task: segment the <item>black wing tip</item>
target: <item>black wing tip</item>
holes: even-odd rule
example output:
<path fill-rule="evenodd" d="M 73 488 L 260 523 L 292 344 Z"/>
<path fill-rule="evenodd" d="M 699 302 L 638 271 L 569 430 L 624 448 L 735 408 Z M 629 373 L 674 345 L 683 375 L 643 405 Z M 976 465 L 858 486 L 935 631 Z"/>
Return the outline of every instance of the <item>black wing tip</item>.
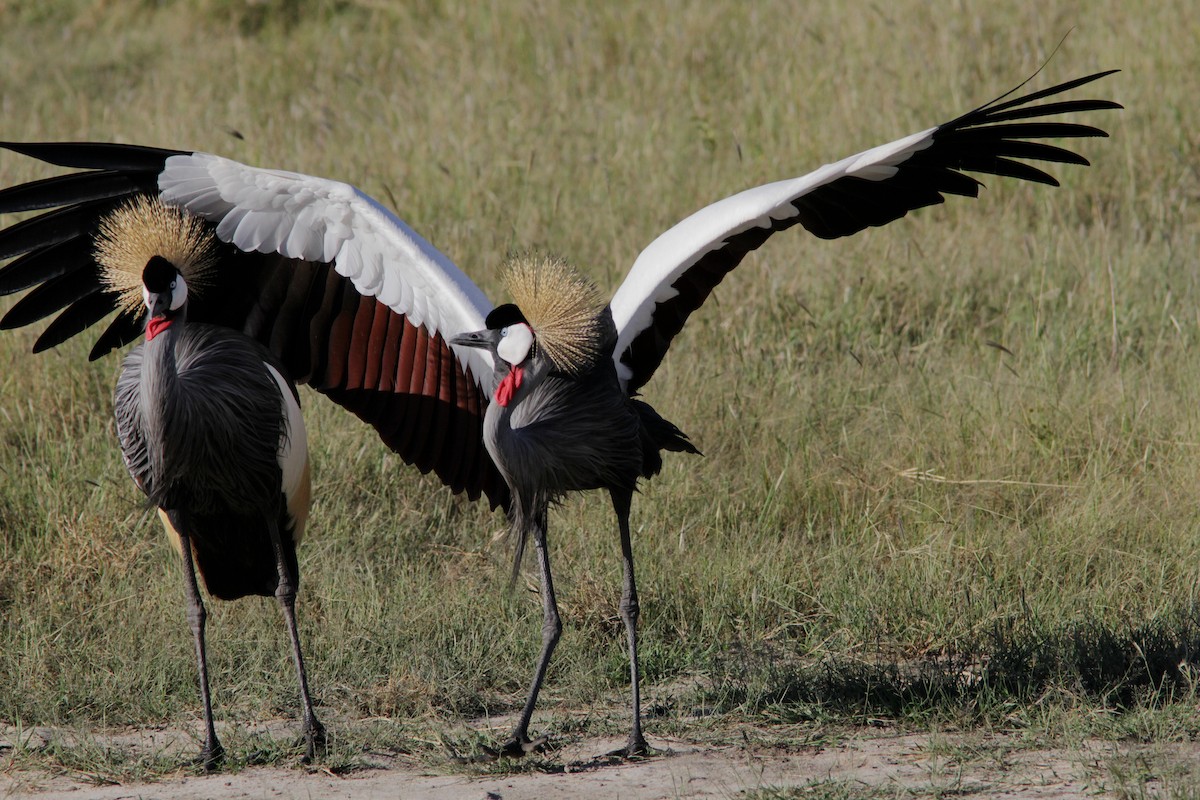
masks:
<path fill-rule="evenodd" d="M 0 140 L 0 147 L 23 154 L 30 155 L 46 152 L 74 150 L 107 151 L 131 151 L 174 153 L 187 152 L 174 149 L 160 148 L 154 146 L 114 142 L 79 140 L 25 141 Z"/>
<path fill-rule="evenodd" d="M 88 142 L 74 141 L 48 141 L 30 142 L 0 141 L 0 148 L 43 161 L 55 163 L 54 159 L 62 157 L 65 153 L 78 151 L 82 149 L 94 150 L 99 148 L 110 149 L 121 146 L 111 143 Z"/>
<path fill-rule="evenodd" d="M 1025 97 L 1033 99 L 1063 93 L 1099 80 L 1122 71 L 1119 67 L 1093 73 L 1065 81 L 1049 87 L 1032 92 Z M 1003 99 L 1018 90 L 1042 70 L 1040 69 L 1008 93 L 986 105 L 984 109 Z M 1022 98 L 1017 98 L 1009 102 L 1015 104 L 1022 102 Z"/>
<path fill-rule="evenodd" d="M 1088 84 L 1113 74 L 1121 72 L 1122 68 L 1113 68 L 1100 71 L 1061 83 L 1060 86 L 1072 85 L 1072 88 Z"/>
<path fill-rule="evenodd" d="M 1041 121 L 1019 123 L 1001 122 L 986 118 L 952 127 L 939 128 L 932 136 L 936 139 L 955 138 L 962 142 L 971 139 L 1018 140 L 1094 138 L 1108 138 L 1108 132 L 1095 126 L 1071 122 Z"/>
<path fill-rule="evenodd" d="M 154 171 L 161 168 L 165 159 L 178 155 L 186 155 L 190 151 L 111 142 L 80 141 L 26 142 L 0 141 L 0 148 L 5 149 L 58 166 L 77 169 L 112 169 L 122 171 Z"/>
<path fill-rule="evenodd" d="M 1043 70 L 1044 65 L 1010 90 L 970 111 L 938 126 L 938 130 L 943 129 L 963 128 L 986 123 L 991 115 L 1025 106 L 1032 112 L 1037 109 L 1027 105 L 1044 98 L 1062 94 L 1120 72 L 1120 68 L 1101 71 L 1070 80 L 1014 97 L 1021 90 Z M 1089 103 L 1112 103 L 1112 108 L 1119 109 L 1124 107 L 1112 101 L 1081 101 Z M 1090 108 L 1081 110 L 1095 110 Z"/>

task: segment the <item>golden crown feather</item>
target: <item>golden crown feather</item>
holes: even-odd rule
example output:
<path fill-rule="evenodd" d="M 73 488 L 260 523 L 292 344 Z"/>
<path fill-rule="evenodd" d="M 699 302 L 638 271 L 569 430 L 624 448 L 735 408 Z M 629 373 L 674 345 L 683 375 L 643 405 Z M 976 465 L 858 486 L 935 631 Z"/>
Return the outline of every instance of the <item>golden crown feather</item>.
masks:
<path fill-rule="evenodd" d="M 211 231 L 200 218 L 189 216 L 180 209 L 167 205 L 156 197 L 140 196 L 117 208 L 102 220 L 96 235 L 94 256 L 101 269 L 101 280 L 106 290 L 117 295 L 117 305 L 120 313 L 138 313 L 143 303 L 142 273 L 148 261 L 156 255 L 168 260 L 179 270 L 193 295 L 203 294 L 203 289 L 211 283 L 210 276 L 217 258 L 217 242 Z"/>
<path fill-rule="evenodd" d="M 510 260 L 503 280 L 508 293 L 533 329 L 538 345 L 556 369 L 573 375 L 581 373 L 597 361 L 603 341 L 603 328 L 600 315 L 606 305 L 598 288 L 561 259 L 550 256 L 521 255 Z"/>

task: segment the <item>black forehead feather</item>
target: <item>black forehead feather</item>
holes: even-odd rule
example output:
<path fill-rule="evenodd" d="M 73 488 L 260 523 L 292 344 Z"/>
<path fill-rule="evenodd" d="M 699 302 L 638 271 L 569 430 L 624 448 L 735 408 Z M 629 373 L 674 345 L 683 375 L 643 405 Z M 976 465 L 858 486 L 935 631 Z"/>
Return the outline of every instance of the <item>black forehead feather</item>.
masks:
<path fill-rule="evenodd" d="M 167 291 L 178 273 L 174 265 L 169 261 L 161 256 L 155 255 L 150 258 L 143 270 L 142 279 L 147 290 L 156 293 Z"/>
<path fill-rule="evenodd" d="M 485 324 L 488 329 L 499 329 L 520 323 L 528 324 L 526 318 L 517 306 L 512 303 L 507 303 L 494 308 L 486 317 Z"/>

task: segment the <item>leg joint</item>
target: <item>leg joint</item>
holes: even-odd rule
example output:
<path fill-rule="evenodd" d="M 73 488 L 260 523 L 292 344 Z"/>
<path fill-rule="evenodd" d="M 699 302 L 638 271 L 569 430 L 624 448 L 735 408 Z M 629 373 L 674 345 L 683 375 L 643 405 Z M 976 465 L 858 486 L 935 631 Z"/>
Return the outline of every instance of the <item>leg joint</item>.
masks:
<path fill-rule="evenodd" d="M 628 618 L 637 619 L 640 614 L 640 604 L 635 593 L 622 597 L 619 607 L 620 612 L 623 618 Z"/>
<path fill-rule="evenodd" d="M 207 613 L 205 606 L 201 603 L 197 603 L 189 607 L 187 616 L 190 624 L 194 628 L 203 629 L 206 623 Z"/>
<path fill-rule="evenodd" d="M 555 613 L 552 617 L 547 617 L 543 624 L 542 637 L 544 643 L 555 643 L 560 639 L 563 626 L 560 617 Z"/>
<path fill-rule="evenodd" d="M 292 581 L 288 580 L 279 580 L 274 594 L 277 600 L 281 602 L 294 602 L 297 592 L 296 587 Z"/>

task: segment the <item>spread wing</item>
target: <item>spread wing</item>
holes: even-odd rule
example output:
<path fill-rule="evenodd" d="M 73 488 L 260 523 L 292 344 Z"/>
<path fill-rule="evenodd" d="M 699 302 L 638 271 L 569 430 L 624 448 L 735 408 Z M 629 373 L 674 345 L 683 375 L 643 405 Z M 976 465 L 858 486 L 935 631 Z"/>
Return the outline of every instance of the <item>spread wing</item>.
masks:
<path fill-rule="evenodd" d="M 1044 120 L 1048 116 L 1122 107 L 1113 101 L 1092 99 L 1060 100 L 1039 105 L 1030 104 L 1092 82 L 1115 72 L 1111 69 L 1008 100 L 1021 87 L 951 121 L 832 163 L 804 176 L 752 188 L 703 208 L 664 233 L 643 250 L 610 302 L 619 337 L 614 355 L 620 376 L 632 393 L 642 386 L 659 366 L 675 334 L 729 272 L 773 234 L 799 224 L 816 236 L 829 239 L 852 235 L 870 226 L 883 226 L 918 208 L 943 202 L 947 194 L 976 197 L 982 184 L 966 172 L 984 173 L 1058 186 L 1055 177 L 1018 159 L 1084 165 L 1090 163 L 1075 152 L 1034 140 L 1108 136 L 1103 130 L 1082 124 Z"/>
<path fill-rule="evenodd" d="M 507 503 L 507 489 L 482 444 L 482 419 L 493 380 L 489 355 L 477 350 L 454 351 L 445 341 L 455 334 L 481 328 L 492 304 L 450 260 L 375 201 L 348 184 L 299 174 L 256 168 L 213 155 L 117 144 L 77 143 L 29 144 L 0 143 L 2 147 L 57 165 L 83 171 L 16 186 L 0 192 L 0 213 L 44 212 L 0 231 L 0 261 L 14 259 L 0 270 L 0 295 L 31 289 L 0 321 L 0 328 L 20 327 L 57 314 L 35 343 L 35 351 L 50 348 L 112 316 L 95 342 L 92 359 L 135 340 L 142 332 L 141 313 L 120 312 L 114 295 L 103 287 L 93 250 L 100 219 L 137 195 L 150 194 L 205 220 L 223 244 L 209 287 L 189 304 L 189 319 L 240 329 L 275 352 L 295 381 L 307 383 L 375 427 L 384 443 L 423 471 L 434 471 L 449 487 L 475 498 L 485 493 L 495 506 Z"/>

